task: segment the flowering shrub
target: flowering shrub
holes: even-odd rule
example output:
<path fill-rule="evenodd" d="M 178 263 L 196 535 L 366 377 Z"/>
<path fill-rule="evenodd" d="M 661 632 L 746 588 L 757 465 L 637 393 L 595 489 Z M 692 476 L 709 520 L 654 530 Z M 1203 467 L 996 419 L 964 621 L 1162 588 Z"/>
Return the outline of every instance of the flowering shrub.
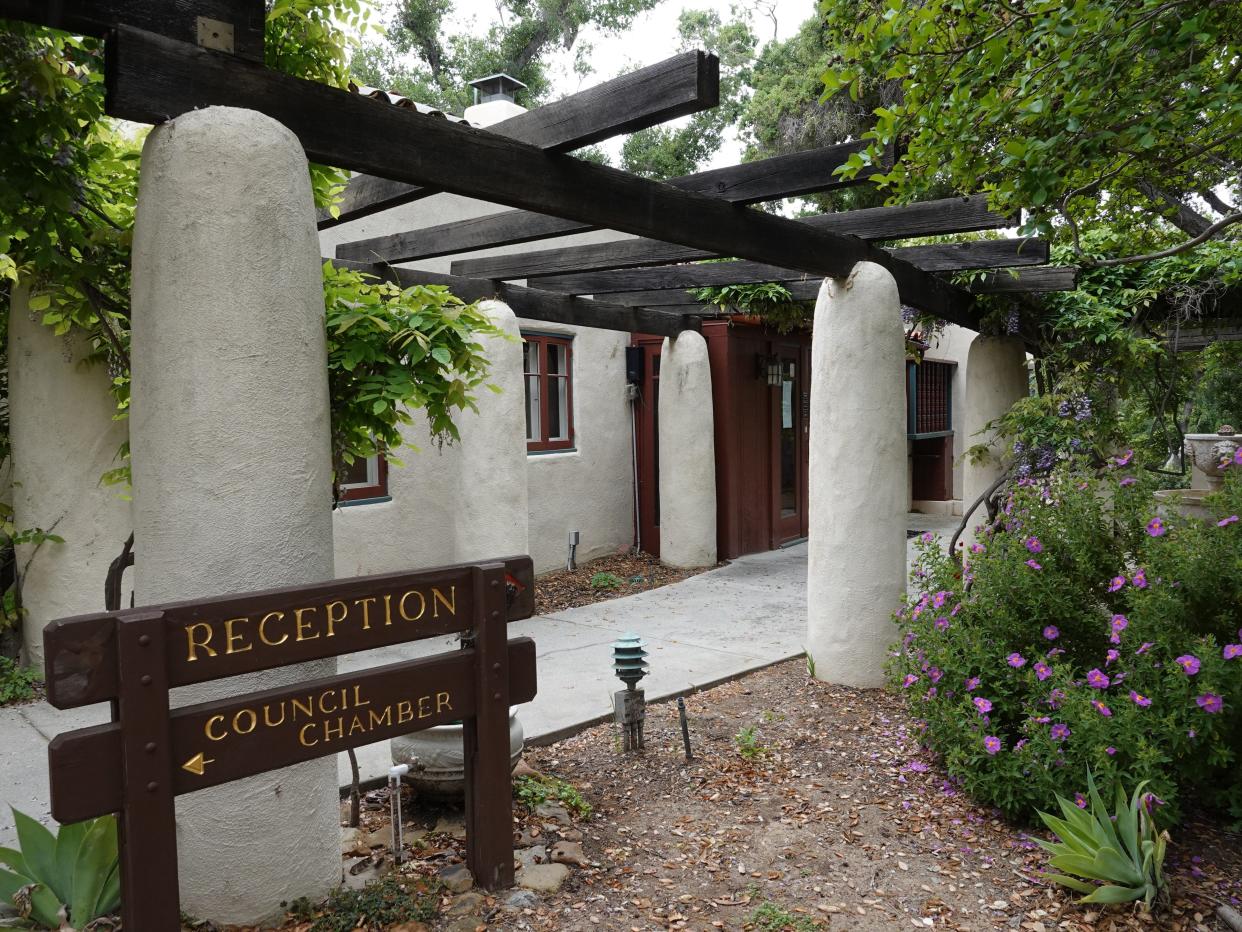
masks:
<path fill-rule="evenodd" d="M 1149 478 L 1135 471 L 1128 456 L 1120 456 L 1099 476 L 1066 464 L 1039 483 L 1024 479 L 1007 499 L 996 526 L 963 552 L 961 566 L 928 534 L 922 539 L 910 595 L 895 617 L 903 635 L 890 664 L 891 681 L 926 725 L 925 740 L 969 793 L 1017 817 L 1055 806 L 1057 795 L 1074 796 L 1085 772 L 1092 771 L 1104 786 L 1133 786 L 1145 781 L 1175 819 L 1182 799 L 1191 799 L 1226 810 L 1233 821 L 1242 821 L 1242 525 L 1242 461 L 1228 471 L 1224 490 L 1208 500 L 1214 516 L 1209 522 L 1156 512 Z"/>

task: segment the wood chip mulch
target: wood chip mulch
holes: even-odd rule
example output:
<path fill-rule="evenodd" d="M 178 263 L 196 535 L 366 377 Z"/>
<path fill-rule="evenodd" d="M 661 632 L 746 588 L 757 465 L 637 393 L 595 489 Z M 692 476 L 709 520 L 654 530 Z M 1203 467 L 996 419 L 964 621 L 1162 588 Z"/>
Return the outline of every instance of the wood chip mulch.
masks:
<path fill-rule="evenodd" d="M 700 569 L 678 569 L 662 565 L 657 558 L 644 553 L 628 552 L 601 557 L 578 565 L 575 571 L 557 570 L 537 577 L 535 587 L 535 615 L 543 615 L 637 593 L 681 581 L 704 571 Z M 592 580 L 598 574 L 610 574 L 622 581 L 616 588 L 592 584 Z"/>

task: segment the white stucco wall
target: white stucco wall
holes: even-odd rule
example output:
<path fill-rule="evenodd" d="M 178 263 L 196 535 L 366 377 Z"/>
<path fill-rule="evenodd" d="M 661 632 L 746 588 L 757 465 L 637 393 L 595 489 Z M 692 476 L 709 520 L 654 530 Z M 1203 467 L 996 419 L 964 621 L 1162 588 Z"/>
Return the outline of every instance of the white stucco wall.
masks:
<path fill-rule="evenodd" d="M 28 658 L 36 667 L 42 664 L 42 629 L 51 621 L 68 616 L 104 610 L 104 585 L 110 561 L 118 555 L 131 529 L 130 510 L 120 488 L 100 484 L 102 473 L 118 465 L 117 454 L 127 435 L 126 422 L 114 420 L 115 405 L 109 392 L 110 378 L 103 364 L 87 365 L 88 342 L 79 335 L 56 336 L 41 321 L 42 313 L 27 311 L 27 289 L 19 287 L 14 291 L 9 323 L 9 396 L 13 509 L 18 529 L 40 528 L 64 538 L 64 543 L 25 544 L 17 548 L 16 558 L 24 610 L 23 635 Z M 126 575 L 124 604 L 128 605 L 130 575 Z"/>
<path fill-rule="evenodd" d="M 131 443 L 137 601 L 143 604 L 322 581 L 333 577 L 328 391 L 322 282 L 307 163 L 296 137 L 277 122 L 252 111 L 207 107 L 154 128 L 144 147 L 133 250 Z M 176 803 L 182 909 L 217 922 L 250 924 L 279 913 L 281 901 L 323 895 L 340 877 L 337 778 L 335 757 L 330 756 L 178 798 Z M 174 706 L 290 684 L 335 673 L 335 658 L 280 668 L 175 690 Z"/>
<path fill-rule="evenodd" d="M 572 380 L 575 445 L 571 451 L 526 456 L 526 488 L 529 511 L 529 548 L 537 574 L 564 566 L 569 531 L 581 533 L 577 557 L 581 561 L 631 546 L 634 522 L 630 411 L 625 396 L 624 348 L 630 343 L 628 333 L 518 319 L 521 330 L 570 336 L 574 339 Z M 455 534 L 456 516 L 447 512 L 435 480 L 411 476 L 411 471 L 448 469 L 454 452 L 406 454 L 406 466 L 389 469 L 389 489 L 393 502 L 345 507 L 338 512 L 337 571 L 341 575 L 432 565 L 456 558 L 442 556 L 457 549 L 441 545 Z M 323 255 L 330 258 L 340 243 L 485 215 L 505 209 L 493 204 L 450 194 L 440 194 L 320 232 Z M 522 244 L 468 253 L 471 258 L 628 238 L 613 231 L 593 231 L 535 244 Z M 403 267 L 448 274 L 455 255 L 407 263 Z M 516 363 L 519 375 L 514 391 L 521 400 L 520 353 Z"/>
<path fill-rule="evenodd" d="M 970 345 L 977 335 L 974 331 L 950 323 L 931 343 L 925 355 L 927 360 L 957 363 L 952 384 L 952 419 L 951 426 L 954 432 L 954 454 L 952 492 L 955 507 L 960 508 L 963 486 L 963 468 L 962 453 L 973 443 L 965 433 L 965 402 L 967 358 Z"/>

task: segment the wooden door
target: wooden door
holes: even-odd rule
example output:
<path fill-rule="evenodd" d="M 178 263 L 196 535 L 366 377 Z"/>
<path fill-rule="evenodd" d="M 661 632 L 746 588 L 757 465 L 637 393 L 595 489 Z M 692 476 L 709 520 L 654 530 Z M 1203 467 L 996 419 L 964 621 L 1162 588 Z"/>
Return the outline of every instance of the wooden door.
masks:
<path fill-rule="evenodd" d="M 660 555 L 660 528 L 658 407 L 661 352 L 663 339 L 659 337 L 645 337 L 635 336 L 632 344 L 641 348 L 644 354 L 644 369 L 637 398 L 634 402 L 637 456 L 638 510 L 636 517 L 638 545 L 641 550 L 656 557 Z"/>
<path fill-rule="evenodd" d="M 770 436 L 772 465 L 772 508 L 773 528 L 772 543 L 774 547 L 805 536 L 807 524 L 806 506 L 807 472 L 807 439 L 809 396 L 809 387 L 804 349 L 796 344 L 787 345 L 773 344 L 773 355 L 780 361 L 781 383 L 773 388 L 773 412 Z"/>

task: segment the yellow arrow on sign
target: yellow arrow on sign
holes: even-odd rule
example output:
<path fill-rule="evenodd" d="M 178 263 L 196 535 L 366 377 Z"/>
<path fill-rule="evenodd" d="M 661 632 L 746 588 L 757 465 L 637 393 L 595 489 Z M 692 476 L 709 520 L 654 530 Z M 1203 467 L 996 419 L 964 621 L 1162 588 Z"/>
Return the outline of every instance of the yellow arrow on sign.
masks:
<path fill-rule="evenodd" d="M 204 774 L 205 766 L 210 763 L 215 763 L 214 759 L 206 759 L 203 752 L 199 752 L 183 764 L 182 768 L 190 772 L 200 776 Z"/>

